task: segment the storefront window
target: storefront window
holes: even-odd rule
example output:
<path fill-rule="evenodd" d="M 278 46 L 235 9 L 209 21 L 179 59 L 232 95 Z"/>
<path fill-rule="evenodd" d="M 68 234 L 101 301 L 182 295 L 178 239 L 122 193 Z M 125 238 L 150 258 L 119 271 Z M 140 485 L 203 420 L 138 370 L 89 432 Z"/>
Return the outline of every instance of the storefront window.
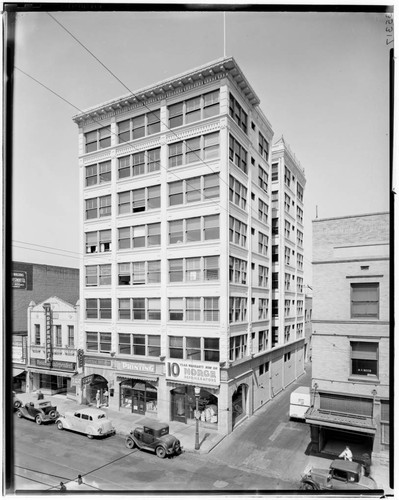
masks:
<path fill-rule="evenodd" d="M 195 419 L 196 401 L 194 390 L 194 386 L 182 386 L 171 391 L 172 417 L 173 420 L 179 421 L 187 423 L 187 420 Z M 218 401 L 217 397 L 205 389 L 201 388 L 198 403 L 199 419 L 208 424 L 217 424 L 218 420 Z"/>
<path fill-rule="evenodd" d="M 129 409 L 134 413 L 144 414 L 148 412 L 157 412 L 157 388 L 151 384 L 147 382 L 139 380 L 129 379 L 121 382 L 120 387 L 120 407 Z"/>

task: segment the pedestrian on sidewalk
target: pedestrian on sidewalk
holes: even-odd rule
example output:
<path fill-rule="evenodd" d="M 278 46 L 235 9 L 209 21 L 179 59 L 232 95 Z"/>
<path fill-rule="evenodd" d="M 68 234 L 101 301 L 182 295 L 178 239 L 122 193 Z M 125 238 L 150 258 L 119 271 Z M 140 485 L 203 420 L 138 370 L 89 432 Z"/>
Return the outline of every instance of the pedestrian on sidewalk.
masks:
<path fill-rule="evenodd" d="M 96 397 L 97 408 L 100 408 L 101 401 L 101 397 L 100 392 L 101 391 L 97 390 Z"/>
<path fill-rule="evenodd" d="M 77 483 L 80 485 L 83 483 L 82 476 L 79 474 L 77 478 Z"/>
<path fill-rule="evenodd" d="M 61 492 L 65 492 L 67 489 L 64 483 L 62 482 L 60 482 L 60 490 Z"/>
<path fill-rule="evenodd" d="M 353 455 L 349 447 L 347 445 L 343 452 L 339 455 L 339 458 L 343 458 L 345 460 L 352 461 L 353 457 Z"/>

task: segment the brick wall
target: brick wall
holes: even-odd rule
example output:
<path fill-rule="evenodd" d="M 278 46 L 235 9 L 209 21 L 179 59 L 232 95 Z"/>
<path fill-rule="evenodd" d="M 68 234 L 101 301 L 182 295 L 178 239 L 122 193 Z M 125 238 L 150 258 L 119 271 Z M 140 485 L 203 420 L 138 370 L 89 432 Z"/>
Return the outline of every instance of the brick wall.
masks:
<path fill-rule="evenodd" d="M 37 304 L 47 299 L 52 296 L 56 296 L 74 305 L 75 305 L 79 298 L 79 269 L 17 262 L 12 262 L 12 271 L 23 271 L 28 273 L 28 289 L 12 289 L 12 333 L 27 333 L 27 310 L 30 302 L 33 301 Z M 30 281 L 29 274 L 32 276 Z"/>
<path fill-rule="evenodd" d="M 351 245 L 368 244 L 378 242 L 389 242 L 389 213 L 380 213 L 367 215 L 342 218 L 326 219 L 317 219 L 313 221 L 313 261 L 326 260 L 334 259 L 334 247 L 341 245 Z"/>

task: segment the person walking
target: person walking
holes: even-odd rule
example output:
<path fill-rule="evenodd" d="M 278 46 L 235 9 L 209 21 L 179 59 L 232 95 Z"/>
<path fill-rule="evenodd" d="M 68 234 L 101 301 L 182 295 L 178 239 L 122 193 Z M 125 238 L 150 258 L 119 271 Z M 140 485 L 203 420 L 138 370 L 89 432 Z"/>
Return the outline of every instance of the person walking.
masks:
<path fill-rule="evenodd" d="M 100 392 L 101 391 L 97 390 L 96 397 L 97 408 L 100 408 L 101 401 L 101 397 Z"/>
<path fill-rule="evenodd" d="M 353 457 L 353 455 L 349 447 L 347 445 L 344 450 L 339 456 L 339 458 L 343 458 L 345 460 L 352 461 Z"/>
<path fill-rule="evenodd" d="M 64 483 L 62 482 L 60 482 L 60 491 L 63 492 L 67 490 L 67 489 Z"/>

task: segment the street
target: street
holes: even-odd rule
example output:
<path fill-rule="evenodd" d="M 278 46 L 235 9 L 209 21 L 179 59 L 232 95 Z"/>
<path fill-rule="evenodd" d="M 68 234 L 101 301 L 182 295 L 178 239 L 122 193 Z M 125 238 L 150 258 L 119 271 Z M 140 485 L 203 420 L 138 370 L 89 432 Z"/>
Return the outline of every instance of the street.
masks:
<path fill-rule="evenodd" d="M 179 456 L 163 460 L 148 452 L 126 449 L 122 436 L 117 435 L 102 439 L 89 440 L 83 435 L 67 431 L 60 431 L 52 424 L 38 426 L 33 422 L 14 416 L 15 430 L 15 489 L 20 492 L 30 490 L 40 491 L 57 490 L 62 480 L 68 489 L 82 489 L 94 491 L 130 491 L 134 492 L 155 491 L 243 491 L 298 490 L 300 476 L 309 460 L 305 452 L 310 439 L 308 426 L 302 422 L 288 420 L 289 395 L 297 386 L 309 384 L 310 371 L 229 435 L 208 454 L 184 453 Z M 77 485 L 76 479 L 80 473 L 85 484 Z"/>

